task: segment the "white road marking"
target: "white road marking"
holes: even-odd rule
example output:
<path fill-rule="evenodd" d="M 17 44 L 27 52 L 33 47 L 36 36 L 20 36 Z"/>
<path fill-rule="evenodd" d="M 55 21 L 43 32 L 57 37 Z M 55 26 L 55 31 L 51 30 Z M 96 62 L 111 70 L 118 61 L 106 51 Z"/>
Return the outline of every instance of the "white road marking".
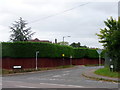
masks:
<path fill-rule="evenodd" d="M 47 79 L 50 80 L 58 80 L 56 79 Z"/>
<path fill-rule="evenodd" d="M 68 73 L 64 74 L 63 75 L 63 76 L 68 75 L 70 74 Z"/>
<path fill-rule="evenodd" d="M 120 83 L 116 82 L 105 82 L 108 84 L 120 84 Z"/>
<path fill-rule="evenodd" d="M 71 72 L 69 71 L 63 71 L 66 72 Z"/>
<path fill-rule="evenodd" d="M 51 85 L 64 86 L 72 87 L 76 87 L 83 88 L 83 86 L 72 85 L 68 85 L 58 84 L 46 83 L 41 83 L 39 84 Z"/>
<path fill-rule="evenodd" d="M 56 76 L 51 76 L 54 77 L 61 77 L 61 75 L 54 75 Z"/>
<path fill-rule="evenodd" d="M 67 75 L 69 75 L 69 73 L 65 73 L 61 75 L 55 75 L 51 77 L 61 77 Z"/>
<path fill-rule="evenodd" d="M 62 80 L 66 80 L 64 79 L 47 79 L 50 80 L 60 80 L 58 81 Z"/>
<path fill-rule="evenodd" d="M 36 88 L 36 87 L 24 86 L 18 86 L 16 87 L 27 88 Z"/>
<path fill-rule="evenodd" d="M 64 79 L 52 78 L 29 78 L 29 80 L 66 80 Z"/>

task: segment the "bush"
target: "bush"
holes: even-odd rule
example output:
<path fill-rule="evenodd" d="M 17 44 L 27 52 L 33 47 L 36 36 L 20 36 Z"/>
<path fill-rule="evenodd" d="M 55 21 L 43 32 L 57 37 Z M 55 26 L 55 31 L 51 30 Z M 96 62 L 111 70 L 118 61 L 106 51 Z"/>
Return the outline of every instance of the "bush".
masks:
<path fill-rule="evenodd" d="M 97 49 L 87 49 L 86 52 L 86 58 L 98 58 L 99 56 L 96 50 Z"/>
<path fill-rule="evenodd" d="M 86 57 L 86 50 L 88 49 L 78 48 L 74 48 L 74 51 L 73 58 L 82 58 Z"/>
<path fill-rule="evenodd" d="M 2 43 L 2 51 L 3 51 L 2 53 L 3 57 L 19 58 L 29 58 L 27 57 L 31 58 L 35 57 L 36 50 L 37 51 L 39 51 L 38 57 L 42 57 L 53 58 L 61 58 L 63 53 L 65 54 L 65 57 L 70 57 L 70 53 L 71 55 L 73 51 L 73 48 L 69 46 L 65 46 L 48 43 L 36 42 L 21 42 L 7 43 L 3 42 L 5 43 Z"/>
<path fill-rule="evenodd" d="M 70 46 L 61 45 L 49 43 L 41 42 L 12 42 L 14 43 L 10 42 L 3 42 L 2 45 L 2 53 L 3 57 L 19 58 L 35 58 L 36 51 L 39 51 L 38 57 L 53 58 L 62 58 L 62 54 L 66 54 L 65 55 L 64 57 L 66 58 L 70 58 L 70 57 L 72 54 L 73 58 L 98 58 L 98 54 L 96 50 L 94 49 L 78 48 L 74 48 Z"/>

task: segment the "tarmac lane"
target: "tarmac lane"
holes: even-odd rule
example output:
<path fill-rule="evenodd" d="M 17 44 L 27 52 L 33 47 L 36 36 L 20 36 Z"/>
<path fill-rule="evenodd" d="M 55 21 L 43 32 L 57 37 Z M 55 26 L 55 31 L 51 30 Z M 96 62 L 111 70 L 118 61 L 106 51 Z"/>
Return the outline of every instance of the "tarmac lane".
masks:
<path fill-rule="evenodd" d="M 85 87 L 74 85 L 67 85 L 59 84 L 45 83 L 36 83 L 38 84 L 30 83 L 23 82 L 11 81 L 5 81 L 3 84 L 3 88 L 83 88 Z"/>
<path fill-rule="evenodd" d="M 104 81 L 100 81 L 92 80 L 82 76 L 82 73 L 86 70 L 90 70 L 95 69 L 100 67 L 91 67 L 77 66 L 77 67 L 65 69 L 61 69 L 45 71 L 29 73 L 15 75 L 5 76 L 2 77 L 2 88 L 118 88 L 118 83 L 108 82 Z"/>

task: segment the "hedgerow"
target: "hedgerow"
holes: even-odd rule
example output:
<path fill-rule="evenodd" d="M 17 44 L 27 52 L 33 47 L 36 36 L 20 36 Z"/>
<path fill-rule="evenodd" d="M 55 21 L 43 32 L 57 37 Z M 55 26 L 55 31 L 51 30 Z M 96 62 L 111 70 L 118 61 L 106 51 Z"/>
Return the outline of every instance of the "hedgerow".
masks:
<path fill-rule="evenodd" d="M 73 58 L 98 58 L 98 54 L 95 49 L 88 49 L 84 48 L 86 49 L 80 48 L 74 48 L 70 46 L 61 45 L 49 43 L 41 42 L 2 42 L 2 57 L 20 58 L 35 58 L 36 51 L 39 51 L 38 57 L 53 58 L 62 58 L 62 54 L 66 55 L 63 57 L 68 58 L 71 56 L 73 56 Z"/>
<path fill-rule="evenodd" d="M 82 58 L 86 57 L 86 50 L 88 49 L 78 48 L 74 48 L 73 58 Z"/>

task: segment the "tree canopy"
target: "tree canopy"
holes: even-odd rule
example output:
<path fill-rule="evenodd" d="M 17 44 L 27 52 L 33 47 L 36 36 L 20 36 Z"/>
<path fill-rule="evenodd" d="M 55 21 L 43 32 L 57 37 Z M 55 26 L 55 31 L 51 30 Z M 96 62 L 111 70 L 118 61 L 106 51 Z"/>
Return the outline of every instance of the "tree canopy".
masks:
<path fill-rule="evenodd" d="M 106 26 L 104 29 L 100 29 L 100 34 L 97 34 L 98 38 L 99 36 L 100 41 L 98 42 L 103 43 L 104 48 L 105 46 L 106 51 L 111 59 L 112 59 L 112 62 L 111 62 L 114 66 L 114 70 L 116 71 L 120 71 L 120 54 L 119 56 L 120 52 L 120 16 L 117 21 L 115 18 L 114 20 L 111 16 L 110 19 L 108 19 L 105 21 L 104 22 Z"/>
<path fill-rule="evenodd" d="M 80 42 L 76 43 L 74 42 L 69 46 L 76 47 L 81 47 L 81 46 Z"/>
<path fill-rule="evenodd" d="M 23 20 L 20 16 L 20 18 L 17 22 L 16 20 L 14 24 L 11 25 L 13 26 L 10 26 L 11 32 L 12 33 L 10 37 L 10 40 L 14 41 L 12 42 L 19 41 L 26 41 L 30 39 L 34 33 L 31 31 L 31 27 L 27 28 L 26 26 L 27 24 L 25 20 Z"/>
<path fill-rule="evenodd" d="M 69 45 L 75 48 L 88 48 L 88 47 L 84 45 L 85 46 L 81 46 L 81 43 L 80 42 L 76 43 L 74 42 L 71 44 Z"/>

